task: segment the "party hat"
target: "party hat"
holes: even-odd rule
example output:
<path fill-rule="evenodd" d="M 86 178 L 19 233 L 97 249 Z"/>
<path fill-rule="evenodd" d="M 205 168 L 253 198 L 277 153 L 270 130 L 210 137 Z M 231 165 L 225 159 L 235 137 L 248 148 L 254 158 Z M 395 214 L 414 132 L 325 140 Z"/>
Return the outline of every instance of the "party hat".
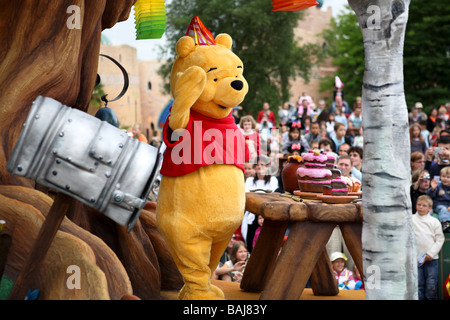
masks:
<path fill-rule="evenodd" d="M 143 39 L 157 39 L 161 38 L 165 31 L 166 24 L 165 1 L 163 0 L 137 0 L 134 6 L 135 12 L 135 20 L 136 36 L 136 40 Z"/>
<path fill-rule="evenodd" d="M 194 16 L 186 32 L 186 36 L 191 36 L 194 40 L 196 45 L 216 45 L 215 40 L 213 36 L 209 30 L 205 27 L 198 16 Z"/>
<path fill-rule="evenodd" d="M 335 88 L 342 88 L 344 87 L 344 83 L 342 82 L 338 76 L 335 76 Z"/>
<path fill-rule="evenodd" d="M 273 4 L 273 8 L 272 11 L 298 11 L 303 10 L 310 7 L 315 6 L 319 4 L 316 0 L 272 0 Z"/>

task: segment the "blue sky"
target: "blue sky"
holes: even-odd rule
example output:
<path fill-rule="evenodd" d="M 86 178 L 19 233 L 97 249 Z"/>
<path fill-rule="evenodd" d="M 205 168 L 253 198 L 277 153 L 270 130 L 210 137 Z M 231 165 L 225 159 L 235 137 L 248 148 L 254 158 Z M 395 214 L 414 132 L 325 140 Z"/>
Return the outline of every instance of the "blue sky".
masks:
<path fill-rule="evenodd" d="M 127 44 L 137 48 L 138 60 L 149 60 L 158 58 L 158 45 L 164 45 L 166 40 L 165 35 L 160 39 L 139 40 L 135 40 L 134 10 L 133 8 L 128 20 L 117 24 L 113 28 L 104 30 L 103 34 L 110 40 L 113 45 L 118 45 Z M 333 8 L 333 15 L 337 15 L 344 5 L 348 4 L 347 0 L 325 0 L 323 10 L 330 6 Z"/>

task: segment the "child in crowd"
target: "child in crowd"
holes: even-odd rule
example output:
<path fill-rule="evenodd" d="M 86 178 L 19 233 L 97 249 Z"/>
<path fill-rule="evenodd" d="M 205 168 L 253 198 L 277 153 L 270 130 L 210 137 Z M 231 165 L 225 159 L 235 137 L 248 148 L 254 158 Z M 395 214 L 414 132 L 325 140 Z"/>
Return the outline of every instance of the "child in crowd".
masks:
<path fill-rule="evenodd" d="M 310 144 L 310 149 L 315 150 L 315 149 L 319 149 L 319 142 L 317 141 L 312 141 Z"/>
<path fill-rule="evenodd" d="M 422 195 L 426 195 L 428 190 L 430 187 L 430 176 L 427 170 L 418 170 L 413 172 L 412 177 L 412 183 L 410 187 L 411 207 L 412 213 L 413 215 L 416 211 L 416 207 L 417 199 Z"/>
<path fill-rule="evenodd" d="M 255 234 L 253 240 L 253 247 L 254 249 L 257 240 L 261 231 L 264 220 L 263 216 L 259 215 L 258 216 L 258 220 L 257 218 L 258 223 L 258 227 L 255 232 Z"/>
<path fill-rule="evenodd" d="M 327 135 L 331 138 L 333 138 L 335 134 L 334 128 L 335 124 L 335 115 L 332 113 L 330 113 L 326 122 L 325 123 Z"/>
<path fill-rule="evenodd" d="M 223 266 L 215 270 L 215 275 L 219 276 L 223 281 L 229 281 L 240 282 L 242 278 L 245 267 L 247 261 L 249 256 L 248 251 L 246 247 L 244 242 L 240 241 L 236 241 L 233 245 L 231 249 L 230 256 L 230 260 L 226 261 Z"/>
<path fill-rule="evenodd" d="M 346 131 L 348 128 L 348 123 L 346 115 L 342 109 L 340 108 L 336 108 L 335 113 L 335 121 L 336 123 L 339 122 L 343 124 L 344 124 Z"/>
<path fill-rule="evenodd" d="M 427 145 L 421 133 L 421 128 L 419 124 L 415 123 L 411 125 L 410 130 L 410 135 L 411 153 L 416 151 L 425 154 L 425 153 L 427 149 Z"/>
<path fill-rule="evenodd" d="M 339 252 L 333 252 L 330 257 L 331 262 L 332 264 L 333 270 L 335 274 L 339 289 L 346 289 L 353 290 L 361 288 L 361 280 L 355 281 L 352 271 L 348 270 L 345 265 L 347 260 L 347 258 L 343 253 Z"/>
<path fill-rule="evenodd" d="M 416 206 L 417 212 L 413 215 L 412 220 L 416 241 L 418 256 L 418 280 L 419 300 L 436 300 L 438 289 L 438 262 L 439 254 L 445 239 L 439 221 L 431 215 L 433 205 L 433 201 L 428 195 L 421 195 L 417 200 Z"/>
<path fill-rule="evenodd" d="M 290 106 L 288 102 L 286 102 L 282 105 L 284 106 L 279 106 L 278 114 L 281 123 L 286 123 L 290 118 Z"/>
<path fill-rule="evenodd" d="M 334 129 L 335 133 L 334 137 L 332 137 L 332 141 L 334 142 L 335 146 L 335 150 L 332 151 L 337 152 L 337 149 L 338 151 L 341 144 L 348 143 L 350 146 L 351 144 L 346 139 L 345 135 L 346 133 L 346 128 L 344 124 L 336 121 Z"/>
<path fill-rule="evenodd" d="M 433 199 L 434 203 L 434 210 L 438 215 L 444 232 L 450 232 L 450 166 L 446 166 L 440 170 L 440 182 L 433 178 L 430 182 L 430 187 L 426 193 Z"/>
<path fill-rule="evenodd" d="M 266 155 L 262 155 L 256 159 L 256 163 L 254 165 L 255 175 L 245 180 L 245 191 L 248 192 L 256 191 L 263 192 L 274 192 L 278 188 L 279 184 L 278 180 L 275 175 L 271 175 L 269 170 L 270 160 Z M 245 210 L 243 220 L 241 224 L 241 233 L 247 245 L 247 249 L 251 252 L 253 248 L 252 244 L 254 235 L 257 228 L 257 222 L 255 214 Z"/>
<path fill-rule="evenodd" d="M 321 138 L 320 132 L 320 128 L 319 123 L 314 121 L 310 125 L 310 131 L 306 134 L 304 136 L 305 139 L 311 147 L 311 143 L 314 141 L 315 141 L 319 142 Z"/>
<path fill-rule="evenodd" d="M 295 144 L 295 143 L 291 144 L 290 144 L 287 150 L 287 154 L 290 156 L 302 156 L 300 155 L 304 153 L 304 147 L 299 143 Z"/>
<path fill-rule="evenodd" d="M 247 178 L 251 177 L 254 177 L 256 173 L 254 167 L 253 163 L 250 161 L 248 161 L 244 163 L 244 170 L 245 168 L 244 177 L 244 182 Z"/>
<path fill-rule="evenodd" d="M 437 145 L 438 148 L 434 147 L 427 149 L 425 156 L 425 169 L 429 171 L 432 180 L 435 176 L 439 176 L 441 169 L 446 166 L 450 165 L 450 137 L 444 136 L 439 138 Z"/>
<path fill-rule="evenodd" d="M 249 148 L 251 158 L 255 157 L 260 155 L 261 146 L 260 139 L 259 135 L 256 129 L 257 127 L 257 123 L 251 115 L 241 117 L 239 125 L 241 129 L 242 133 Z"/>
<path fill-rule="evenodd" d="M 363 127 L 361 126 L 358 131 L 353 140 L 352 146 L 357 146 L 363 148 L 364 146 L 363 129 Z"/>
<path fill-rule="evenodd" d="M 288 148 L 293 144 L 299 144 L 305 149 L 301 152 L 308 152 L 310 148 L 308 143 L 304 137 L 302 137 L 301 132 L 301 122 L 299 121 L 295 122 L 295 121 L 289 123 L 289 130 L 288 139 L 287 141 L 283 141 L 282 152 L 284 154 L 288 153 Z"/>
<path fill-rule="evenodd" d="M 301 119 L 302 125 L 302 134 L 305 135 L 310 131 L 311 122 L 312 122 L 311 116 L 305 116 Z"/>

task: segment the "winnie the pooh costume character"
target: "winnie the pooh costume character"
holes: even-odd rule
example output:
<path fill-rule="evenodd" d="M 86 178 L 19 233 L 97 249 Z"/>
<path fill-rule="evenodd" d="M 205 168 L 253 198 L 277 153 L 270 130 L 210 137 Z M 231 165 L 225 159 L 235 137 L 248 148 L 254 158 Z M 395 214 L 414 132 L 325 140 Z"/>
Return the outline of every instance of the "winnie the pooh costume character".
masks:
<path fill-rule="evenodd" d="M 243 163 L 248 160 L 248 150 L 241 132 L 235 123 L 230 111 L 243 101 L 249 87 L 243 75 L 243 62 L 231 51 L 232 39 L 228 34 L 219 34 L 215 39 L 195 16 L 186 34 L 194 27 L 194 35 L 181 37 L 176 45 L 177 57 L 172 69 L 171 78 L 171 89 L 174 100 L 169 117 L 163 129 L 163 138 L 166 145 L 161 172 L 162 176 L 157 204 L 157 219 L 158 227 L 166 241 L 184 281 L 184 285 L 178 295 L 179 299 L 189 300 L 212 299 L 224 299 L 224 294 L 220 289 L 210 283 L 210 278 L 227 246 L 234 232 L 242 222 L 245 206 L 244 170 Z M 202 32 L 196 33 L 200 25 Z"/>

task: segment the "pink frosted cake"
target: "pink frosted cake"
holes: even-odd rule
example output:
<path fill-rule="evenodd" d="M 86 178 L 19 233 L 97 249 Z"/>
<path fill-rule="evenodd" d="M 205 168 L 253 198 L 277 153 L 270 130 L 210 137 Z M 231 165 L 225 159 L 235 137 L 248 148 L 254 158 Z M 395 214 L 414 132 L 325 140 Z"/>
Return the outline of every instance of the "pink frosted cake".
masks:
<path fill-rule="evenodd" d="M 327 154 L 326 168 L 330 170 L 334 169 L 335 167 L 335 157 L 333 155 L 329 154 Z"/>
<path fill-rule="evenodd" d="M 326 166 L 327 161 L 328 157 L 326 153 L 325 152 L 321 152 L 318 150 L 309 150 L 309 152 L 301 154 L 304 163 L 306 167 L 315 168 L 325 168 Z"/>
<path fill-rule="evenodd" d="M 325 185 L 331 185 L 331 178 L 332 174 L 330 170 L 326 168 L 327 155 L 318 151 L 313 151 L 311 150 L 307 153 L 302 154 L 302 158 L 305 166 L 298 168 L 297 173 L 300 191 L 303 192 L 311 192 L 322 193 L 323 187 Z"/>
<path fill-rule="evenodd" d="M 348 194 L 348 189 L 346 181 L 344 180 L 340 177 L 340 176 L 336 178 L 331 180 L 331 195 L 336 196 L 347 196 Z"/>

